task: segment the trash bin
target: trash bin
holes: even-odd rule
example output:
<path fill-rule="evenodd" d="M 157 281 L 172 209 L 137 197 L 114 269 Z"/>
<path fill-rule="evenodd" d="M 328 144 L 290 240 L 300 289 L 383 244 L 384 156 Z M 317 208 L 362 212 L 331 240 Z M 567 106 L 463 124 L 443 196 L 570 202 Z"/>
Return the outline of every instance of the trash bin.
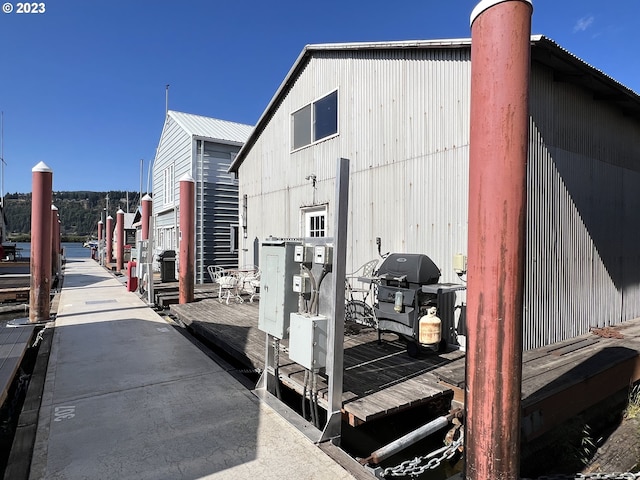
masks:
<path fill-rule="evenodd" d="M 175 250 L 166 250 L 159 253 L 158 258 L 160 263 L 161 281 L 162 283 L 176 281 L 175 273 L 176 255 Z"/>

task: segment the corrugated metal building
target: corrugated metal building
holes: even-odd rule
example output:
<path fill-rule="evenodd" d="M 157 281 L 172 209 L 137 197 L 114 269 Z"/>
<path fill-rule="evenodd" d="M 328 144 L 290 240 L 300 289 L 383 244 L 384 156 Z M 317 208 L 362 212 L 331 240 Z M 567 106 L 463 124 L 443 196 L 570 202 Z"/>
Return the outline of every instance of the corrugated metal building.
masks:
<path fill-rule="evenodd" d="M 470 39 L 429 41 L 314 45 L 306 46 L 276 93 L 229 170 L 239 174 L 247 241 L 255 243 L 269 236 L 332 235 L 336 160 L 341 156 L 351 160 L 347 272 L 378 255 L 375 238 L 381 237 L 383 251 L 428 254 L 442 270 L 441 281 L 460 282 L 453 270 L 453 255 L 466 252 L 467 238 L 470 71 Z M 530 131 L 524 345 L 528 349 L 546 345 L 587 332 L 591 326 L 613 325 L 640 316 L 640 227 L 636 219 L 640 204 L 640 96 L 543 37 L 532 37 Z M 248 248 L 240 262 L 257 262 L 256 250 Z"/>
<path fill-rule="evenodd" d="M 196 180 L 196 230 L 196 264 L 195 269 L 197 282 L 209 281 L 206 269 L 207 265 L 237 266 L 238 258 L 237 247 L 238 213 L 238 185 L 235 175 L 228 173 L 228 169 L 240 148 L 249 136 L 252 126 L 169 110 L 167 114 L 153 165 L 153 213 L 155 229 L 155 250 L 178 250 L 179 222 L 179 181 L 187 172 Z"/>

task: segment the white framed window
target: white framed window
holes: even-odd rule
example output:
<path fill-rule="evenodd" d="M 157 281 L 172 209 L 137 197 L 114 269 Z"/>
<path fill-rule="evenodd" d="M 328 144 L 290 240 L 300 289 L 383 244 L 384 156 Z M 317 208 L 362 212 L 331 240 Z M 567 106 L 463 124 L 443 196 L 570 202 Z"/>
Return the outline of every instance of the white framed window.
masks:
<path fill-rule="evenodd" d="M 327 210 L 325 205 L 320 207 L 311 207 L 302 209 L 303 235 L 305 237 L 309 237 L 314 238 L 327 236 Z"/>
<path fill-rule="evenodd" d="M 174 172 L 174 165 L 172 164 L 165 168 L 163 175 L 163 191 L 164 205 L 172 205 L 174 202 L 174 193 L 175 189 Z"/>
<path fill-rule="evenodd" d="M 291 128 L 292 136 L 291 140 L 292 150 L 301 148 L 338 133 L 338 91 L 336 90 L 327 95 L 311 103 L 304 106 L 291 114 Z"/>

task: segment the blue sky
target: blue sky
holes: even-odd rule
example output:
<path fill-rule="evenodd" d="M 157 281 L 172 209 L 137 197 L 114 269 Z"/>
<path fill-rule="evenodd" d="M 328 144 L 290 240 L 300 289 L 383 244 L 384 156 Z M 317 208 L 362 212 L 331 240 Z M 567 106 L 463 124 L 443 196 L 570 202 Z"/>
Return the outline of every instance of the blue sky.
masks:
<path fill-rule="evenodd" d="M 0 110 L 4 112 L 4 193 L 31 191 L 31 168 L 42 160 L 54 170 L 54 190 L 130 190 L 136 192 L 140 189 L 140 162 L 144 159 L 143 190 L 147 183 L 147 169 L 154 156 L 163 125 L 165 109 L 165 85 L 170 83 L 169 104 L 170 109 L 249 124 L 256 122 L 305 45 L 311 43 L 456 38 L 470 37 L 469 16 L 477 0 L 365 0 L 326 0 L 322 2 L 250 0 L 221 1 L 217 0 L 45 0 L 45 14 L 17 14 L 17 1 L 11 0 L 13 13 L 0 13 Z M 636 58 L 640 0 L 533 0 L 532 32 L 549 37 L 574 54 L 635 91 L 640 93 L 640 63 Z"/>

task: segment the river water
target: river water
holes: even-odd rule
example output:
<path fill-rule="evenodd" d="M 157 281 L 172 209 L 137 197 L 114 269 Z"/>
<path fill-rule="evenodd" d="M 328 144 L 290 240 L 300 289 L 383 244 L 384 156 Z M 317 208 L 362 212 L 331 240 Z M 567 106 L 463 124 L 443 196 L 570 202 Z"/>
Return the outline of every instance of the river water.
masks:
<path fill-rule="evenodd" d="M 61 244 L 64 251 L 65 258 L 69 259 L 82 258 L 90 258 L 90 249 L 82 246 L 82 243 L 77 243 L 65 242 Z M 24 261 L 29 259 L 31 244 L 29 243 L 17 243 L 16 246 L 21 255 L 20 260 Z M 0 329 L 9 321 L 16 318 L 20 318 L 23 314 L 14 312 L 12 313 L 0 313 Z M 28 317 L 28 312 L 23 315 Z"/>

